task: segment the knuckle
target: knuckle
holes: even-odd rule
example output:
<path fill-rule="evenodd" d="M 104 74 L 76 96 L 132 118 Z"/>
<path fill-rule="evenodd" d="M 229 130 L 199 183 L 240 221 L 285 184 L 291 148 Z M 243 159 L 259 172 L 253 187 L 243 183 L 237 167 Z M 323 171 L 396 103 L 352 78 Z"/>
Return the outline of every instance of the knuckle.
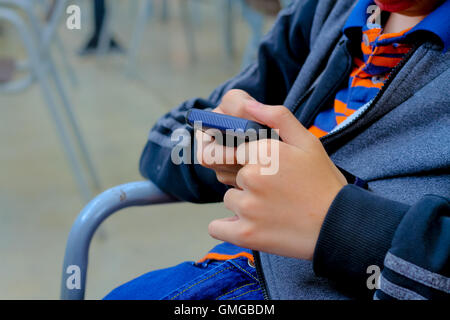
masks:
<path fill-rule="evenodd" d="M 242 198 L 238 205 L 239 214 L 240 213 L 244 215 L 248 215 L 252 213 L 254 211 L 255 207 L 253 201 L 247 197 L 246 198 Z"/>
<path fill-rule="evenodd" d="M 232 206 L 231 205 L 232 199 L 231 201 L 233 189 L 229 189 L 225 194 L 223 199 L 225 207 L 230 210 L 231 210 Z"/>
<path fill-rule="evenodd" d="M 243 224 L 237 234 L 238 236 L 239 241 L 241 245 L 246 245 L 250 243 L 252 238 L 254 237 L 256 231 L 253 225 L 249 223 L 244 223 L 246 224 Z"/>
<path fill-rule="evenodd" d="M 251 189 L 258 189 L 264 181 L 261 181 L 261 176 L 259 170 L 259 166 L 257 165 L 250 165 L 250 166 L 243 167 L 246 169 L 242 171 L 241 179 L 244 184 Z"/>
<path fill-rule="evenodd" d="M 254 178 L 255 174 L 252 166 L 246 166 L 239 171 L 239 173 L 241 176 L 242 181 L 247 184 L 247 183 L 251 182 Z"/>
<path fill-rule="evenodd" d="M 224 95 L 223 99 L 227 99 L 226 100 L 230 99 L 234 99 L 236 97 L 241 97 L 248 94 L 244 91 L 239 89 L 231 89 Z"/>
<path fill-rule="evenodd" d="M 232 89 L 225 93 L 222 99 L 222 105 L 226 105 L 227 103 L 232 102 L 235 98 L 237 94 L 236 89 Z"/>
<path fill-rule="evenodd" d="M 281 118 L 284 118 L 290 115 L 291 113 L 289 109 L 284 106 L 276 106 L 275 109 L 276 115 Z"/>
<path fill-rule="evenodd" d="M 223 111 L 227 114 L 233 115 L 236 116 L 240 116 L 240 114 L 242 107 L 242 102 L 250 97 L 248 93 L 242 90 L 238 89 L 233 89 L 225 93 L 222 99 L 220 106 L 222 110 Z"/>

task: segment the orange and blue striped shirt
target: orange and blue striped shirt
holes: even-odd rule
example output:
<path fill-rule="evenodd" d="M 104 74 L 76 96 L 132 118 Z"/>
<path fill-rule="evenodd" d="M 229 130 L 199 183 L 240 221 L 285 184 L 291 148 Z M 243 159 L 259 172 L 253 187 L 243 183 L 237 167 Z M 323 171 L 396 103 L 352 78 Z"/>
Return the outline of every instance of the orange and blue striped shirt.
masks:
<path fill-rule="evenodd" d="M 372 100 L 383 86 L 385 81 L 394 67 L 401 61 L 411 48 L 411 45 L 398 42 L 409 29 L 399 33 L 386 34 L 382 34 L 382 27 L 365 28 L 362 33 L 361 54 L 357 57 L 353 57 L 353 68 L 348 81 L 345 85 L 337 94 L 335 98 L 333 107 L 318 114 L 313 125 L 308 130 L 319 138 L 325 136 L 339 125 L 361 107 Z"/>
<path fill-rule="evenodd" d="M 369 103 L 377 94 L 392 70 L 403 58 L 411 48 L 409 44 L 411 39 L 418 33 L 427 33 L 442 41 L 444 52 L 450 48 L 450 30 L 445 26 L 448 20 L 450 7 L 450 0 L 443 0 L 438 7 L 414 27 L 399 33 L 387 34 L 382 34 L 382 17 L 388 13 L 380 11 L 373 0 L 359 0 L 349 17 L 343 29 L 344 34 L 351 38 L 355 35 L 351 30 L 359 29 L 358 35 L 362 37 L 361 49 L 359 53 L 355 54 L 353 60 L 353 69 L 348 81 L 337 94 L 332 107 L 319 113 L 309 130 L 318 137 L 322 137 L 329 133 L 359 109 Z"/>

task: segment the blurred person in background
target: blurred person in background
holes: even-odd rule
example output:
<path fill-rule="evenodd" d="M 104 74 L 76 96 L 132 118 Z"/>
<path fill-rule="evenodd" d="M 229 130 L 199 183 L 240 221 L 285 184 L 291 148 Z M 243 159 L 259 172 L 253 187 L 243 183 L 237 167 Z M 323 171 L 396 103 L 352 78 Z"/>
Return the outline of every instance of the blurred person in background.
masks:
<path fill-rule="evenodd" d="M 99 45 L 101 33 L 105 22 L 106 15 L 108 14 L 107 7 L 105 0 L 93 0 L 93 15 L 94 25 L 93 34 L 89 38 L 87 42 L 80 51 L 80 55 L 88 55 L 96 53 Z M 123 53 L 124 49 L 123 48 L 114 37 L 113 35 L 109 35 L 108 43 L 107 48 L 107 52 L 112 52 Z"/>

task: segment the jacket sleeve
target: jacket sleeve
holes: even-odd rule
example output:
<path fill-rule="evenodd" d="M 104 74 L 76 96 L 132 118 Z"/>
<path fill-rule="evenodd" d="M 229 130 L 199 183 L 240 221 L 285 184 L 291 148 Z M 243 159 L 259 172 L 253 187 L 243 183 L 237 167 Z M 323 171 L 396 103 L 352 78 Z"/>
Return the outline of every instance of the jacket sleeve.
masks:
<path fill-rule="evenodd" d="M 348 185 L 342 189 L 333 202 L 324 221 L 315 250 L 313 264 L 316 274 L 333 280 L 344 289 L 376 299 L 450 299 L 450 203 L 448 199 L 428 194 L 411 206 L 389 200 L 353 185 Z M 375 285 L 371 286 L 371 275 L 376 275 Z"/>
<path fill-rule="evenodd" d="M 282 104 L 300 69 L 309 52 L 309 34 L 317 2 L 316 0 L 297 0 L 280 13 L 273 28 L 263 40 L 259 48 L 257 61 L 245 69 L 237 76 L 221 85 L 206 99 L 195 98 L 185 102 L 161 118 L 152 129 L 140 160 L 140 171 L 143 176 L 151 180 L 164 191 L 181 200 L 200 203 L 222 201 L 225 192 L 227 187 L 218 182 L 213 171 L 202 167 L 195 163 L 195 151 L 193 147 L 193 130 L 185 124 L 185 117 L 188 110 L 192 108 L 211 109 L 219 105 L 223 95 L 231 89 L 240 89 L 246 91 L 261 102 L 269 104 Z M 176 130 L 185 132 L 184 137 L 190 141 L 190 148 L 185 148 L 189 160 L 179 164 L 174 164 L 171 159 L 173 149 L 180 141 L 171 137 Z"/>

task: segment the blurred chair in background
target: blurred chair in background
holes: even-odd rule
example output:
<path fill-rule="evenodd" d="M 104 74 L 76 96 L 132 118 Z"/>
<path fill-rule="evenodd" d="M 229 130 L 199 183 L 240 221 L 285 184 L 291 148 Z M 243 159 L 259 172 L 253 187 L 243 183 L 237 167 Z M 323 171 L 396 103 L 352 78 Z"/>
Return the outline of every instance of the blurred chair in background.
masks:
<path fill-rule="evenodd" d="M 134 75 L 136 75 L 137 59 L 138 53 L 141 46 L 144 33 L 145 29 L 147 25 L 147 21 L 149 18 L 153 8 L 152 0 L 146 0 L 140 2 L 140 6 L 138 6 L 138 12 L 131 39 L 127 56 L 126 69 L 127 73 Z M 167 15 L 164 17 L 167 18 Z"/>
<path fill-rule="evenodd" d="M 236 19 L 235 8 L 236 4 L 240 4 L 242 9 L 242 15 L 249 25 L 251 30 L 251 35 L 242 59 L 241 66 L 243 68 L 250 64 L 254 60 L 256 52 L 264 32 L 264 28 L 265 16 L 275 16 L 280 10 L 285 5 L 291 0 L 258 0 L 216 0 L 219 6 L 219 21 L 222 21 L 223 36 L 226 55 L 229 59 L 233 59 L 235 55 L 234 44 L 234 26 Z M 135 75 L 138 53 L 141 46 L 148 20 L 152 12 L 153 4 L 154 0 L 143 0 L 139 8 L 129 47 L 127 62 L 127 71 Z M 192 61 L 196 62 L 196 41 L 193 20 L 198 20 L 200 13 L 197 9 L 193 14 L 189 7 L 200 1 L 198 0 L 181 0 L 179 3 L 181 7 L 181 16 L 184 28 L 187 47 Z M 168 14 L 168 0 L 162 0 L 163 8 L 163 17 L 167 18 Z"/>
<path fill-rule="evenodd" d="M 265 17 L 275 17 L 283 7 L 287 6 L 292 0 L 242 0 L 243 14 L 251 29 L 251 36 L 244 54 L 241 67 L 243 69 L 255 60 L 258 48 L 263 36 Z"/>
<path fill-rule="evenodd" d="M 154 0 L 141 0 L 138 9 L 136 21 L 133 30 L 131 38 L 127 57 L 126 68 L 127 74 L 136 75 L 138 54 L 140 50 L 149 18 L 153 14 Z M 194 26 L 191 15 L 190 5 L 200 0 L 179 0 L 183 28 L 190 59 L 194 63 L 197 59 L 194 30 Z M 167 20 L 169 16 L 169 9 L 168 0 L 161 0 L 162 4 L 161 17 L 163 21 Z M 196 10 L 195 16 L 201 14 Z"/>
<path fill-rule="evenodd" d="M 62 42 L 57 30 L 52 30 L 47 32 L 53 35 L 55 44 L 59 52 L 62 62 L 62 66 L 65 67 L 68 76 L 73 86 L 78 86 L 79 84 L 78 78 L 74 69 L 70 61 L 67 57 L 67 52 L 65 48 L 64 43 Z M 49 28 L 47 29 L 57 28 L 58 24 L 53 21 L 58 21 L 58 19 L 53 20 L 53 15 L 56 11 L 57 7 L 56 5 L 59 0 L 40 0 L 37 2 L 41 2 L 41 6 L 43 7 L 45 16 L 45 24 L 43 28 Z"/>
<path fill-rule="evenodd" d="M 64 45 L 59 36 L 57 28 L 58 27 L 63 13 L 60 8 L 64 7 L 59 4 L 59 17 L 55 12 L 56 4 L 61 0 L 53 0 L 49 1 L 45 0 L 0 0 L 0 5 L 7 6 L 14 8 L 20 8 L 27 16 L 33 24 L 34 29 L 37 25 L 39 29 L 39 36 L 42 37 L 42 44 L 43 50 L 49 50 L 49 45 L 54 44 L 59 54 L 63 66 L 73 86 L 78 86 L 78 78 L 67 56 L 67 52 Z M 18 63 L 17 67 L 20 69 L 27 69 L 27 61 L 23 63 Z M 38 11 L 42 12 L 43 19 L 38 16 Z"/>
<path fill-rule="evenodd" d="M 35 81 L 39 83 L 44 97 L 55 125 L 81 193 L 84 199 L 89 199 L 95 191 L 90 187 L 89 180 L 90 176 L 96 190 L 101 190 L 100 182 L 73 112 L 73 107 L 64 87 L 57 69 L 52 58 L 51 45 L 55 40 L 56 31 L 67 6 L 67 0 L 57 0 L 50 19 L 46 25 L 42 25 L 34 11 L 34 0 L 0 0 L 0 19 L 9 22 L 16 30 L 25 48 L 28 59 L 25 63 L 20 63 L 8 61 L 3 63 L 3 69 L 7 70 L 4 81 L 0 85 L 0 92 L 8 93 L 21 91 L 32 85 Z M 61 99 L 63 109 L 69 123 L 70 132 L 65 124 L 65 118 L 61 114 L 56 102 L 49 79 L 53 80 L 57 94 Z M 17 80 L 13 78 L 16 69 L 28 72 L 28 76 Z M 76 147 L 80 148 L 81 158 L 88 169 L 88 175 L 84 172 L 83 167 L 77 156 Z M 27 18 L 28 23 L 22 18 L 20 12 Z M 76 141 L 76 146 L 72 140 L 72 133 Z"/>
<path fill-rule="evenodd" d="M 253 6 L 254 1 L 260 5 L 261 5 L 260 0 L 255 1 L 243 0 L 242 3 L 242 9 L 243 15 L 249 26 L 251 30 L 251 36 L 249 40 L 245 51 L 243 56 L 241 65 L 241 69 L 243 69 L 252 63 L 255 59 L 255 58 L 259 44 L 263 36 L 264 28 L 265 17 L 264 15 L 268 13 L 272 16 L 274 11 L 276 16 L 280 9 L 279 5 L 277 8 L 262 7 L 262 8 L 266 10 L 261 10 L 261 7 L 255 6 Z M 272 7 L 274 3 L 280 4 L 278 0 L 271 1 L 263 1 L 268 2 Z"/>

